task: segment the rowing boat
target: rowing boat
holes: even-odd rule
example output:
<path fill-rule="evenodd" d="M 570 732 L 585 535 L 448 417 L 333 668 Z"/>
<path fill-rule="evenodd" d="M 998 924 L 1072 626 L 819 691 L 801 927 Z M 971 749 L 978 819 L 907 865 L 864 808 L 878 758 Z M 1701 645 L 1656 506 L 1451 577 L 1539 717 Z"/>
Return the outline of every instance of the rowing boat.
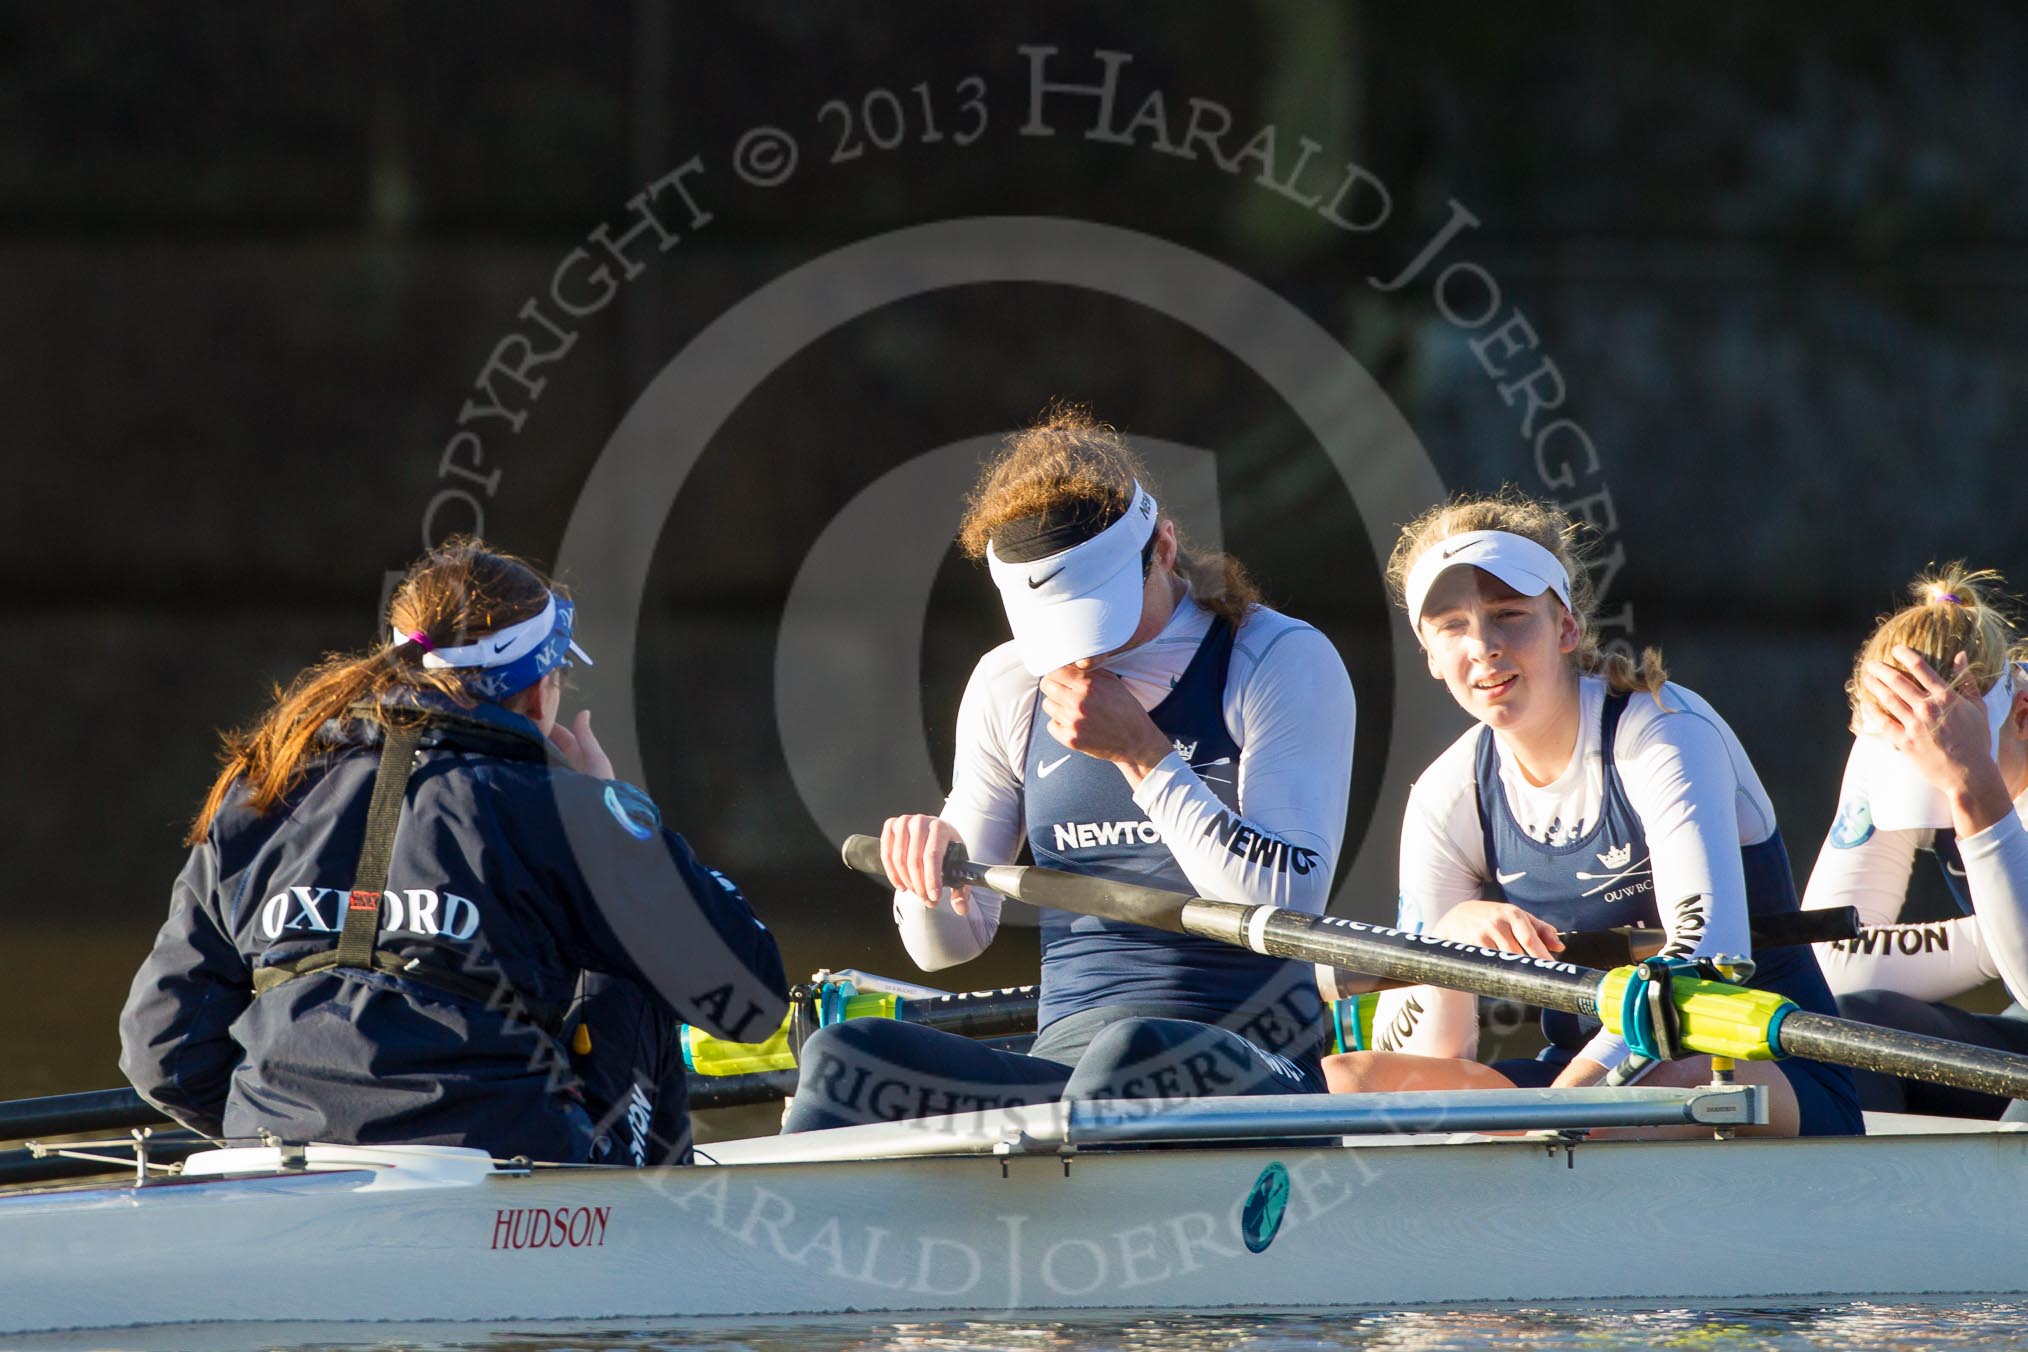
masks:
<path fill-rule="evenodd" d="M 0 1196 L 0 1331 L 195 1321 L 530 1320 L 808 1313 L 1403 1305 L 1525 1300 L 1722 1300 L 1770 1296 L 2028 1292 L 2019 1254 L 2028 1223 L 2028 1128 L 1876 1115 L 1868 1138 L 1575 1141 L 1584 1126 L 1695 1121 L 1726 1127 L 1759 1111 L 1756 1090 L 1721 1085 L 1707 1089 L 1600 1089 L 1062 1104 L 716 1144 L 690 1169 L 539 1168 L 448 1147 L 233 1148 L 193 1156 L 174 1180 Z"/>
<path fill-rule="evenodd" d="M 1609 972 L 1426 939 L 1371 925 L 1185 897 L 1049 872 L 962 864 L 966 877 L 1035 902 L 1188 932 L 1393 981 L 1431 982 L 1598 1016 L 1654 1042 L 1656 1055 L 1711 1054 L 1711 1085 L 1060 1103 L 711 1144 L 695 1167 L 652 1169 L 537 1165 L 449 1147 L 268 1146 L 199 1151 L 167 1179 L 0 1195 L 0 1331 L 208 1321 L 475 1321 L 1136 1308 L 1396 1306 L 1488 1301 L 1717 1301 L 1757 1297 L 2028 1293 L 2018 1254 L 2028 1226 L 2028 1127 L 1953 1120 L 1869 1115 L 1867 1137 L 1795 1139 L 1735 1136 L 1737 1127 L 1766 1121 L 1765 1090 L 1730 1080 L 1731 1058 L 1808 1055 L 2002 1093 L 2028 1095 L 2028 1059 L 1798 1011 L 1784 1001 L 1707 976 L 1622 967 Z M 1708 1128 L 1705 1139 L 1584 1139 L 1594 1128 Z M 869 841 L 847 844 L 866 868 Z"/>

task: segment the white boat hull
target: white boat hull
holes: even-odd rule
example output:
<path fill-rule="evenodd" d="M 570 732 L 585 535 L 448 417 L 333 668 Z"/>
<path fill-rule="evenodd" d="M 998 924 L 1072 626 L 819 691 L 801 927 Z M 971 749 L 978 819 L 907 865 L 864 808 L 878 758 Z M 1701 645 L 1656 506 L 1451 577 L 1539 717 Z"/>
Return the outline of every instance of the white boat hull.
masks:
<path fill-rule="evenodd" d="M 0 1330 L 202 1321 L 529 1320 L 890 1311 L 1441 1305 L 1482 1301 L 1714 1300 L 1777 1296 L 2028 1291 L 2028 1132 L 1988 1131 L 1840 1139 L 1558 1143 L 1535 1139 L 1365 1137 L 1354 1144 L 1257 1145 L 998 1155 L 984 1153 L 792 1162 L 797 1141 L 723 1147 L 726 1164 L 678 1170 L 570 1169 L 507 1175 L 462 1152 L 360 1151 L 358 1168 L 0 1197 Z M 1245 1203 L 1277 1165 L 1286 1173 L 1286 1210 L 1255 1253 L 1270 1217 Z M 868 1130 L 898 1139 L 916 1126 Z"/>

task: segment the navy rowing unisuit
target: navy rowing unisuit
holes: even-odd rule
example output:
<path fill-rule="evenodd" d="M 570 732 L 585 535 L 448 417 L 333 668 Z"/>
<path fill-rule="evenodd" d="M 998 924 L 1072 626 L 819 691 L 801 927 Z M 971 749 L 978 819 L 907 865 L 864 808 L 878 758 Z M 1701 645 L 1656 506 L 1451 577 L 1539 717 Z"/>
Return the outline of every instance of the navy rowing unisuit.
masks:
<path fill-rule="evenodd" d="M 1158 637 L 1105 663 L 1134 691 L 1174 749 L 1135 794 L 1116 765 L 1062 747 L 1048 731 L 1035 683 L 1004 646 L 981 660 L 961 709 L 957 780 L 942 816 L 957 825 L 976 859 L 1011 860 L 1023 834 L 1038 864 L 1203 895 L 1322 908 L 1343 826 L 1352 730 L 1351 686 L 1334 648 L 1315 630 L 1260 607 L 1237 629 L 1187 599 Z M 1040 1030 L 1030 1056 L 1003 1052 L 909 1025 L 857 1019 L 822 1029 L 802 1048 L 803 1075 L 786 1131 L 1070 1098 L 1148 1098 L 1295 1092 L 1320 1088 L 1321 1002 L 1309 967 L 1152 929 L 1043 912 Z M 898 894 L 895 913 L 911 952 L 930 969 L 974 956 L 999 930 L 1000 897 L 975 888 L 968 917 Z"/>
<path fill-rule="evenodd" d="M 1322 1036 L 1321 1003 L 1309 965 L 1262 956 L 1211 940 L 1046 908 L 1040 913 L 1042 987 L 1037 1026 L 1046 1031 L 1067 1015 L 1105 1005 L 1126 1005 L 1230 1027 L 1264 1050 L 1293 1057 L 1311 1067 L 1319 1054 Z M 1137 804 L 1117 765 L 1066 749 L 1050 733 L 1038 693 L 1027 746 L 1024 801 L 1027 842 L 1038 865 L 1188 894 L 1195 890 L 1159 831 Z M 1260 854 L 1291 849 L 1287 842 L 1254 832 L 1239 837 L 1239 747 L 1224 722 L 1223 697 L 1236 634 L 1230 622 L 1217 618 L 1166 698 L 1149 711 L 1150 718 L 1227 811 L 1234 828 L 1231 847 Z"/>
<path fill-rule="evenodd" d="M 1441 880 L 1428 847 L 1403 849 L 1405 921 L 1425 923 L 1441 911 L 1444 892 L 1504 899 L 1564 930 L 1594 930 L 1626 925 L 1660 927 L 1668 936 L 1668 953 L 1705 956 L 1748 951 L 1748 918 L 1798 909 L 1786 851 L 1765 795 L 1730 730 L 1695 693 L 1669 683 L 1657 697 L 1608 692 L 1597 677 L 1581 681 L 1582 731 L 1565 774 L 1553 786 L 1518 786 L 1492 728 L 1481 727 L 1463 737 L 1417 784 L 1404 842 L 1427 830 L 1441 833 L 1456 879 Z M 1613 1065 L 1625 1050 L 1596 1020 L 1550 1011 L 1541 1020 L 1551 1046 L 1537 1062 L 1499 1061 L 1495 1067 L 1524 1087 L 1547 1085 L 1574 1054 Z M 1793 1058 L 1780 1063 L 1799 1100 L 1802 1134 L 1847 1134 L 1862 1130 L 1849 1071 Z M 1780 993 L 1808 1012 L 1834 1013 L 1832 998 L 1809 947 L 1755 950 L 1752 986 Z M 1458 839 L 1468 813 L 1475 817 L 1468 842 Z M 1747 839 L 1740 819 L 1751 819 L 1754 838 Z"/>

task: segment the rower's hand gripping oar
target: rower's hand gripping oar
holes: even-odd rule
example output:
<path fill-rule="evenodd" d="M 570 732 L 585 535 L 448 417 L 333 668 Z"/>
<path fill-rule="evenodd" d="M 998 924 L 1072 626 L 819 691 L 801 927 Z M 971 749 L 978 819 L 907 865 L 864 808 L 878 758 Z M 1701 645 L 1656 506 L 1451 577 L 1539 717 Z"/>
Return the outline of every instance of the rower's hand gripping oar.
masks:
<path fill-rule="evenodd" d="M 953 844 L 946 853 L 943 883 L 951 888 L 980 884 L 1027 903 L 1126 920 L 1178 933 L 1188 932 L 1181 919 L 1184 904 L 1198 897 L 1031 866 L 985 866 L 968 860 L 961 845 Z M 1565 945 L 1561 961 L 1600 969 L 1626 965 L 1658 955 L 1668 938 L 1660 929 L 1629 926 L 1599 930 L 1565 931 L 1558 935 Z M 1756 949 L 1853 939 L 1862 931 L 1856 907 L 1836 907 L 1753 918 L 1752 936 Z M 878 838 L 855 834 L 844 843 L 843 860 L 853 869 L 892 886 L 882 863 Z M 1090 907 L 1100 904 L 1119 907 L 1102 913 Z M 1386 982 L 1373 982 L 1365 990 L 1387 989 Z M 1089 906 L 1081 898 L 1094 898 Z"/>
<path fill-rule="evenodd" d="M 946 883 L 979 883 L 1023 902 L 1209 938 L 1270 956 L 1332 966 L 1415 984 L 1443 986 L 1598 1018 L 1619 1034 L 1628 986 L 1640 979 L 1632 966 L 1600 971 L 1557 960 L 1508 953 L 1345 919 L 1267 906 L 1223 902 L 1033 866 L 982 866 L 966 860 L 946 861 Z M 2028 1057 L 1803 1011 L 1778 994 L 1680 975 L 1671 981 L 1669 998 L 1678 1015 L 1677 1044 L 1682 1051 L 1753 1061 L 1796 1056 L 2008 1097 L 2028 1098 Z M 843 845 L 846 864 L 885 880 L 877 838 L 853 835 Z"/>
<path fill-rule="evenodd" d="M 946 850 L 942 881 L 949 888 L 978 884 L 1027 903 L 1140 924 L 1177 933 L 1189 933 L 1181 921 L 1182 906 L 1195 898 L 1173 892 L 1033 866 L 983 865 L 971 861 L 956 843 Z M 881 858 L 880 840 L 874 836 L 852 835 L 843 844 L 843 861 L 856 871 L 892 885 Z"/>

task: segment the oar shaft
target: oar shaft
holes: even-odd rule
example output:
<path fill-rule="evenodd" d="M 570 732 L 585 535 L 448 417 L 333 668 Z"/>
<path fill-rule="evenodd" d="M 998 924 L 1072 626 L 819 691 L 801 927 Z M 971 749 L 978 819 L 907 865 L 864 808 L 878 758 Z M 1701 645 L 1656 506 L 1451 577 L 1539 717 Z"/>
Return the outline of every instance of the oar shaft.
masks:
<path fill-rule="evenodd" d="M 995 990 L 963 993 L 927 998 L 907 998 L 901 1002 L 898 1020 L 973 1038 L 992 1038 L 1034 1032 L 1039 988 L 1033 985 Z"/>
<path fill-rule="evenodd" d="M 1599 1010 L 1602 985 L 1620 992 L 1633 975 L 1628 967 L 1605 973 L 1568 963 L 1497 952 L 1333 917 L 1189 897 L 1038 868 L 996 867 L 959 863 L 950 869 L 955 881 L 978 881 L 1025 902 L 1188 933 L 1273 956 L 1336 967 L 1416 984 L 1432 984 L 1589 1016 L 1603 1015 L 1609 1028 L 1618 1026 L 1618 1008 Z M 1679 977 L 1676 1002 L 1683 1019 L 1682 1044 L 1690 1050 L 1735 1057 L 1798 1056 L 2017 1098 L 2028 1098 L 2028 1056 L 1914 1035 L 1795 1009 L 1775 994 Z M 877 839 L 857 835 L 845 843 L 845 862 L 862 871 L 884 877 Z"/>
<path fill-rule="evenodd" d="M 134 1127 L 161 1125 L 169 1120 L 130 1088 L 123 1088 L 51 1096 L 0 1103 L 0 1141 L 122 1130 Z"/>
<path fill-rule="evenodd" d="M 1143 886 L 1032 866 L 984 866 L 956 856 L 946 860 L 946 882 L 981 884 L 1026 903 L 1191 934 L 1280 957 L 1337 966 L 1410 984 L 1450 985 L 1554 1008 L 1589 1013 L 1601 974 L 1570 964 L 1439 941 L 1362 923 L 1279 908 L 1215 901 Z M 856 834 L 845 841 L 842 854 L 848 866 L 876 878 L 887 878 L 877 837 Z M 1258 947 L 1249 939 L 1248 925 L 1255 922 L 1273 947 Z"/>
<path fill-rule="evenodd" d="M 1583 1014 L 1595 1013 L 1596 993 L 1603 974 L 1565 962 L 1497 951 L 1349 920 L 1285 909 L 1194 899 L 1181 909 L 1180 922 L 1185 932 L 1277 957 L 1346 968 L 1412 985 L 1437 985 L 1473 991 L 1478 994 Z"/>
<path fill-rule="evenodd" d="M 1779 1026 L 1778 1043 L 1784 1054 L 2010 1098 L 2028 1098 L 2028 1059 L 1945 1039 L 1801 1011 L 1789 1013 Z"/>

